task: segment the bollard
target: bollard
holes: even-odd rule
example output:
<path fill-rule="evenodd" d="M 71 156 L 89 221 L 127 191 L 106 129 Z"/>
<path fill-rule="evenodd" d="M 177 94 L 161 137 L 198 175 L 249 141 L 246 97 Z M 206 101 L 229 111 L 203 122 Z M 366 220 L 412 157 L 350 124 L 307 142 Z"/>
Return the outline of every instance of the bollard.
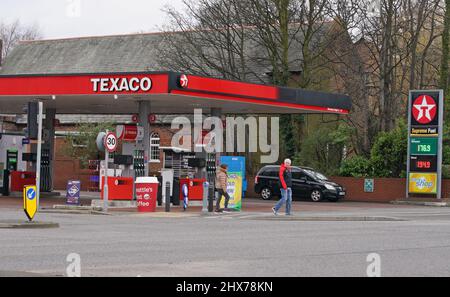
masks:
<path fill-rule="evenodd" d="M 5 171 L 4 169 L 3 180 L 3 184 L 2 193 L 0 193 L 4 196 L 8 196 L 10 195 L 9 184 L 10 176 L 10 172 L 7 168 Z"/>
<path fill-rule="evenodd" d="M 189 189 L 187 184 L 185 184 L 182 186 L 183 202 L 183 207 L 184 211 L 186 211 L 188 207 L 189 201 Z"/>
<path fill-rule="evenodd" d="M 202 212 L 208 212 L 208 200 L 209 188 L 209 184 L 208 182 L 204 182 L 203 185 L 203 199 Z"/>
<path fill-rule="evenodd" d="M 168 182 L 166 183 L 165 192 L 165 210 L 166 212 L 170 212 L 171 197 L 170 196 L 170 182 Z"/>
<path fill-rule="evenodd" d="M 214 193 L 215 191 L 213 183 L 212 182 L 209 186 L 208 197 L 208 212 L 213 212 L 214 210 Z"/>

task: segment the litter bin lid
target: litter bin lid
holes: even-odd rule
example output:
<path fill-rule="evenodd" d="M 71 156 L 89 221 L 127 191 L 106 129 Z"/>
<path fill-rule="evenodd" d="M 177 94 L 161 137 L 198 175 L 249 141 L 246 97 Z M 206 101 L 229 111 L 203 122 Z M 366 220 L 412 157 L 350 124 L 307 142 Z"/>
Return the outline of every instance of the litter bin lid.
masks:
<path fill-rule="evenodd" d="M 136 179 L 136 183 L 154 183 L 158 184 L 159 183 L 157 177 L 139 177 Z"/>

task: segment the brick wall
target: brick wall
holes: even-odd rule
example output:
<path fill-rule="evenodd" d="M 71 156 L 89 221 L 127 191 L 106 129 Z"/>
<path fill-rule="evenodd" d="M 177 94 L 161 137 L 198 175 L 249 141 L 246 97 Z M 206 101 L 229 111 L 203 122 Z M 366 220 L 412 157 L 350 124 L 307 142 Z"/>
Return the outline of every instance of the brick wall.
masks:
<path fill-rule="evenodd" d="M 364 192 L 364 178 L 340 177 L 330 177 L 331 180 L 344 186 L 347 192 L 346 201 L 371 202 L 389 202 L 395 200 L 406 198 L 406 179 L 402 178 L 374 178 L 374 193 L 368 193 Z M 450 198 L 450 180 L 445 178 L 442 182 L 442 198 Z M 254 191 L 254 177 L 250 176 L 248 177 L 248 186 L 247 197 L 253 197 L 260 198 Z M 434 198 L 434 196 L 427 196 L 424 195 L 416 197 L 420 198 Z"/>
<path fill-rule="evenodd" d="M 378 178 L 374 179 L 374 193 L 368 193 L 364 192 L 364 178 L 338 177 L 329 178 L 339 184 L 343 185 L 346 189 L 347 193 L 346 198 L 347 201 L 379 202 L 388 202 L 399 199 L 405 198 L 406 184 L 406 179 L 398 178 Z"/>

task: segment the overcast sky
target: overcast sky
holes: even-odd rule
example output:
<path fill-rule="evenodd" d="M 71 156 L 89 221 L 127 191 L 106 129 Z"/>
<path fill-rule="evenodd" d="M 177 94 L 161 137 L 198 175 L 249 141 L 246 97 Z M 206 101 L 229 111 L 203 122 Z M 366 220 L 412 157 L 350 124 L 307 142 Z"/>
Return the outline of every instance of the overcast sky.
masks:
<path fill-rule="evenodd" d="M 166 15 L 160 10 L 168 4 L 178 9 L 182 8 L 182 0 L 0 0 L 0 22 L 9 22 L 18 19 L 24 24 L 29 25 L 38 24 L 46 39 L 82 36 L 119 34 L 128 33 L 134 33 L 140 31 L 144 31 L 148 32 L 157 31 L 159 27 L 168 22 Z"/>

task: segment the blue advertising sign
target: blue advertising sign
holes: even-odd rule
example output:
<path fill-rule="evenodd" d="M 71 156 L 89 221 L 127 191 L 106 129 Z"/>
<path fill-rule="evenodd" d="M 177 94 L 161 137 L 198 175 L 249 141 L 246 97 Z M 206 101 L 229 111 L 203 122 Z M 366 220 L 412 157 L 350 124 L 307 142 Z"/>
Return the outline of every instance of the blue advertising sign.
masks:
<path fill-rule="evenodd" d="M 67 187 L 66 200 L 66 204 L 71 205 L 80 205 L 80 200 L 81 182 L 79 181 L 70 180 L 72 181 L 68 181 Z"/>

